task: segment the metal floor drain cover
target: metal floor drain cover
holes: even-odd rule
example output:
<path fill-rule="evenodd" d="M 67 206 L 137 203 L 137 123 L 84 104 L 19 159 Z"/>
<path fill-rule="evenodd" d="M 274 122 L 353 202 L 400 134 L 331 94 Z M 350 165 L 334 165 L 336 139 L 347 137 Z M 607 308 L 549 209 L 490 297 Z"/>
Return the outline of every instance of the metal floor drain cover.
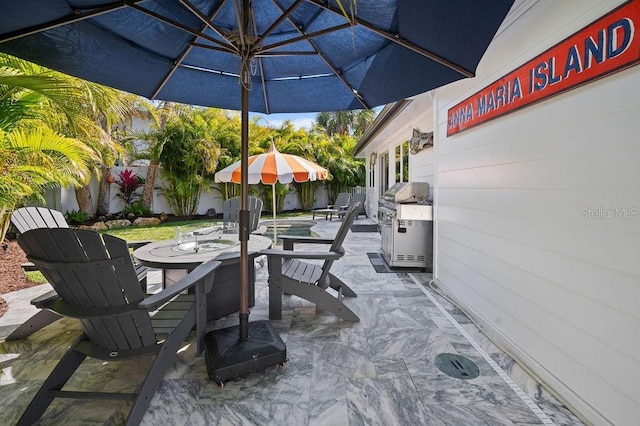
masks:
<path fill-rule="evenodd" d="M 438 369 L 444 373 L 452 377 L 466 380 L 475 378 L 479 376 L 479 367 L 471 360 L 458 354 L 442 353 L 435 356 L 435 364 Z"/>

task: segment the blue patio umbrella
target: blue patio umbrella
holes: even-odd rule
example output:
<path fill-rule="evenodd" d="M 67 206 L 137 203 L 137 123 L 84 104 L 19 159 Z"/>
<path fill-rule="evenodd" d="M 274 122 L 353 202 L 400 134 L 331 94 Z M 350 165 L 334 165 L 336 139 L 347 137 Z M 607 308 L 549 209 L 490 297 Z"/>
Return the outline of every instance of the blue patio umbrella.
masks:
<path fill-rule="evenodd" d="M 482 56 L 512 5 L 512 0 L 341 0 L 258 0 L 5 0 L 0 5 L 0 50 L 63 72 L 150 98 L 242 111 L 242 159 L 243 177 L 241 209 L 241 280 L 240 341 L 246 341 L 249 334 L 248 316 L 247 195 L 248 111 L 274 113 L 331 111 L 370 108 L 418 94 L 463 78 L 472 77 Z"/>

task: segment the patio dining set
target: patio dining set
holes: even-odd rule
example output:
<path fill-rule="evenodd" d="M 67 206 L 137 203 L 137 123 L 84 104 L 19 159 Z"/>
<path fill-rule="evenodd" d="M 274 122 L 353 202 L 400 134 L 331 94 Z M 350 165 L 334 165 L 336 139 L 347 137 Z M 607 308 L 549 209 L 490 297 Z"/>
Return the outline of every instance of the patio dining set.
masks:
<path fill-rule="evenodd" d="M 176 240 L 151 244 L 135 249 L 132 256 L 125 240 L 93 231 L 70 228 L 60 212 L 41 207 L 27 207 L 16 210 L 12 220 L 20 234 L 18 242 L 30 261 L 47 279 L 54 290 L 37 297 L 30 302 L 40 310 L 6 337 L 7 341 L 24 340 L 47 325 L 65 317 L 78 319 L 83 331 L 60 360 L 24 412 L 17 424 L 33 424 L 42 416 L 55 398 L 132 400 L 133 405 L 126 420 L 126 424 L 139 424 L 165 373 L 172 363 L 178 350 L 191 332 L 195 330 L 196 355 L 212 345 L 206 341 L 207 323 L 238 311 L 242 297 L 248 297 L 250 307 L 255 305 L 253 272 L 250 294 L 244 295 L 238 288 L 239 274 L 237 244 L 238 234 L 226 234 L 223 228 L 194 230 L 193 234 L 200 237 L 200 243 L 189 246 Z M 283 249 L 272 248 L 268 238 L 255 234 L 250 237 L 251 263 L 257 256 L 266 255 L 269 272 L 269 319 L 282 320 L 282 299 L 285 294 L 303 298 L 347 321 L 358 322 L 358 316 L 342 302 L 343 297 L 356 297 L 356 293 L 344 282 L 331 273 L 332 264 L 344 255 L 342 244 L 359 211 L 360 204 L 355 202 L 344 213 L 344 220 L 334 238 L 282 236 Z M 156 356 L 137 392 L 131 393 L 63 390 L 87 357 L 104 361 L 123 361 L 147 356 Z M 162 290 L 154 294 L 146 294 L 146 266 L 169 270 L 179 268 L 185 271 L 172 285 L 163 285 Z M 225 205 L 224 224 L 237 218 L 239 203 L 231 198 Z M 256 199 L 251 202 L 251 231 L 257 231 L 262 203 Z M 322 244 L 330 247 L 323 251 L 298 251 L 293 245 Z M 277 363 L 283 365 L 286 360 L 286 349 L 281 339 L 278 343 L 283 349 Z M 210 377 L 222 386 L 224 382 L 218 374 L 210 371 Z M 259 367 L 250 367 L 242 371 L 252 373 Z"/>

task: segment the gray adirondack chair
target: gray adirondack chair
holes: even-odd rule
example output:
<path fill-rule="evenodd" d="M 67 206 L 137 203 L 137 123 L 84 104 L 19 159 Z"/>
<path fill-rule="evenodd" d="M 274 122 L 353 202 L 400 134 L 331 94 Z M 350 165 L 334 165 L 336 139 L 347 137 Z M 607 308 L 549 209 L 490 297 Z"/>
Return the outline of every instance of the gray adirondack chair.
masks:
<path fill-rule="evenodd" d="M 284 250 L 272 249 L 262 250 L 261 253 L 267 256 L 269 276 L 269 318 L 276 320 L 282 319 L 282 299 L 284 293 L 298 296 L 316 304 L 319 308 L 328 310 L 345 321 L 359 321 L 359 317 L 342 302 L 343 297 L 357 297 L 356 293 L 342 281 L 330 272 L 333 262 L 344 255 L 342 244 L 358 212 L 359 204 L 355 203 L 348 211 L 334 239 L 327 239 L 312 237 L 290 236 L 282 236 Z M 327 244 L 331 245 L 329 251 L 294 251 L 295 243 Z M 325 260 L 322 265 L 309 263 L 303 260 Z M 329 293 L 329 287 L 336 292 L 336 296 Z"/>
<path fill-rule="evenodd" d="M 249 232 L 265 233 L 266 229 L 261 232 L 259 228 L 259 223 L 263 206 L 263 201 L 256 197 L 250 196 L 248 200 L 249 220 Z M 223 222 L 234 222 L 238 223 L 238 213 L 240 210 L 240 197 L 234 197 L 226 200 L 223 204 Z"/>
<path fill-rule="evenodd" d="M 11 217 L 11 222 L 18 232 L 22 234 L 30 230 L 40 228 L 69 228 L 66 220 L 61 212 L 43 207 L 25 207 L 14 210 Z M 8 341 L 25 339 L 37 331 L 61 318 L 61 316 L 49 310 L 40 310 L 31 317 L 5 338 Z M 54 291 L 46 294 L 53 298 L 57 297 Z M 30 269 L 32 265 L 22 265 Z"/>
<path fill-rule="evenodd" d="M 215 271 L 221 262 L 212 261 L 202 264 L 183 279 L 159 293 L 146 298 L 139 284 L 126 242 L 113 236 L 99 234 L 93 231 L 58 228 L 29 230 L 18 238 L 18 242 L 29 258 L 47 278 L 59 296 L 52 300 L 39 298 L 32 301 L 37 307 L 53 311 L 60 315 L 79 319 L 84 332 L 72 345 L 53 370 L 24 412 L 18 424 L 31 425 L 40 418 L 54 398 L 121 399 L 134 402 L 125 424 L 139 424 L 167 369 L 171 364 L 178 349 L 195 325 L 199 355 L 203 349 L 206 324 L 206 292 L 212 288 Z M 123 361 L 143 356 L 155 356 L 153 363 L 137 393 L 118 393 L 67 391 L 61 390 L 86 357 L 107 361 Z M 191 288 L 195 288 L 195 294 L 180 294 Z"/>
<path fill-rule="evenodd" d="M 365 202 L 366 198 L 366 193 L 351 193 L 348 205 L 350 206 L 356 203 L 360 203 L 360 207 L 357 215 L 358 217 L 362 214 L 366 216 Z M 346 210 L 338 212 L 338 217 L 341 218 L 346 214 Z"/>
<path fill-rule="evenodd" d="M 20 234 L 22 234 L 30 230 L 41 228 L 70 228 L 63 214 L 59 211 L 43 207 L 22 207 L 13 212 L 11 218 L 11 222 Z M 27 338 L 37 331 L 61 318 L 61 316 L 50 310 L 40 310 L 8 335 L 6 339 L 8 341 L 22 340 Z M 135 265 L 136 274 L 141 286 L 146 290 L 147 280 L 147 267 L 140 265 Z M 46 297 L 53 299 L 57 297 L 56 292 L 47 292 Z M 23 265 L 23 267 L 31 269 L 36 269 L 34 264 Z"/>
<path fill-rule="evenodd" d="M 325 221 L 328 216 L 331 221 L 333 214 L 337 214 L 339 218 L 340 217 L 344 216 L 350 204 L 351 194 L 347 193 L 339 193 L 334 204 L 329 204 L 326 208 L 314 209 L 311 211 L 314 219 L 316 214 L 325 214 Z M 339 215 L 343 212 L 342 216 Z"/>

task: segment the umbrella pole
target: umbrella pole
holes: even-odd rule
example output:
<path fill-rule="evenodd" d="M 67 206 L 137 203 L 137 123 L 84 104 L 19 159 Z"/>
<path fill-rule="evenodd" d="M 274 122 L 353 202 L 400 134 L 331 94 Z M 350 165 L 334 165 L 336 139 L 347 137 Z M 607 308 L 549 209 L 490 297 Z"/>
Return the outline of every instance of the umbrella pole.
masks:
<path fill-rule="evenodd" d="M 239 212 L 240 266 L 240 323 L 238 329 L 234 326 L 208 332 L 205 337 L 208 376 L 219 384 L 228 379 L 241 377 L 251 373 L 263 371 L 266 367 L 276 364 L 283 365 L 286 361 L 286 346 L 269 321 L 255 321 L 249 325 L 248 294 L 250 260 L 248 254 L 249 226 L 248 195 L 248 126 L 249 93 L 247 88 L 250 77 L 245 62 L 241 70 L 242 83 L 241 102 L 242 106 L 241 117 L 242 121 L 241 134 L 241 208 Z M 249 14 L 251 10 L 251 0 L 242 0 L 242 17 L 243 27 L 249 34 Z"/>
<path fill-rule="evenodd" d="M 273 213 L 272 211 L 273 219 L 274 240 L 274 245 L 277 245 L 277 236 L 276 215 L 276 195 L 275 184 L 273 184 L 272 187 L 272 207 Z"/>
<path fill-rule="evenodd" d="M 248 201 L 248 149 L 249 151 L 248 134 L 249 130 L 248 125 L 249 93 L 245 84 L 241 84 L 241 193 L 241 206 L 239 214 L 240 264 L 240 305 L 239 322 L 240 340 L 247 340 L 248 336 L 248 321 L 249 315 L 248 306 L 249 268 L 248 247 L 249 233 L 248 224 L 249 220 Z M 250 78 L 244 74 L 248 71 L 243 70 L 241 78 Z"/>

